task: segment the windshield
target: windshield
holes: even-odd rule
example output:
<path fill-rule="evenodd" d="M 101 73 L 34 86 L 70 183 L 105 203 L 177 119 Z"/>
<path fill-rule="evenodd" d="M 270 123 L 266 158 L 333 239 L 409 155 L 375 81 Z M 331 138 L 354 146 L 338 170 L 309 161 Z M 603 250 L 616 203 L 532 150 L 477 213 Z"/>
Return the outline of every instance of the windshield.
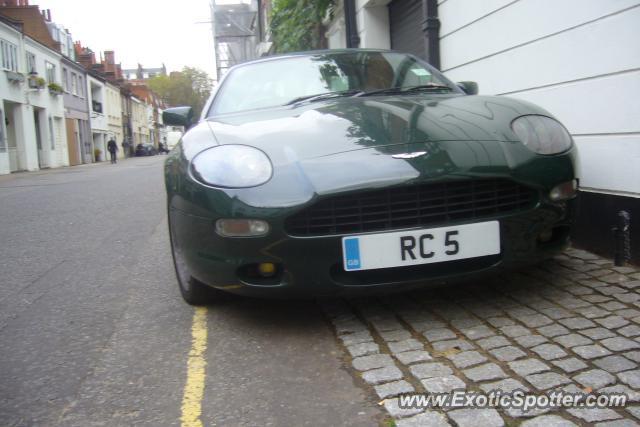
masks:
<path fill-rule="evenodd" d="M 403 88 L 433 85 L 445 85 L 455 92 L 461 91 L 431 66 L 409 55 L 392 52 L 341 52 L 319 54 L 311 56 L 296 56 L 249 64 L 237 68 L 230 72 L 215 97 L 209 116 L 246 110 L 285 105 L 300 98 L 333 92 L 342 92 L 346 95 L 353 95 L 353 91 L 371 92 L 392 88 Z"/>

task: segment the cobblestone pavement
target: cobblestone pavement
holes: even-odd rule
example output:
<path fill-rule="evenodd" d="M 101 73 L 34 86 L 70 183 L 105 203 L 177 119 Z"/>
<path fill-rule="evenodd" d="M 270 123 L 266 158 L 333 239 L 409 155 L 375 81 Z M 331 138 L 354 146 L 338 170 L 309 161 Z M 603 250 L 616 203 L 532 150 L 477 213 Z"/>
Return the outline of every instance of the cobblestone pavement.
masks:
<path fill-rule="evenodd" d="M 594 424 L 600 426 L 640 425 L 640 286 L 640 269 L 631 267 L 614 267 L 610 261 L 580 250 L 570 249 L 563 254 L 535 267 L 476 283 L 436 288 L 402 295 L 324 303 L 323 308 L 345 350 L 353 375 L 360 378 L 372 398 L 379 400 L 398 426 L 438 425 L 483 426 L 519 425 L 528 426 L 564 426 Z M 538 394 L 560 389 L 575 392 L 626 392 L 630 400 L 624 408 L 587 409 L 570 408 L 524 411 L 508 408 L 488 409 L 400 409 L 397 396 L 404 393 L 446 392 L 459 389 L 479 392 L 493 390 L 512 391 L 519 388 Z"/>

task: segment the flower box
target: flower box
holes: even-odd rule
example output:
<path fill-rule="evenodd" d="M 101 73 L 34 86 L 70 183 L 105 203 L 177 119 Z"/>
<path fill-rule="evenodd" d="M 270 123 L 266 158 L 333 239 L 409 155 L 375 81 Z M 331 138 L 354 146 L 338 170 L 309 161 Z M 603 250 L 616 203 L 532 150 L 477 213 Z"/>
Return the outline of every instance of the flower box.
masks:
<path fill-rule="evenodd" d="M 63 88 L 59 85 L 55 83 L 49 83 L 48 88 L 51 95 L 57 96 L 62 94 L 63 92 Z"/>
<path fill-rule="evenodd" d="M 25 78 L 23 74 L 16 72 L 8 70 L 5 70 L 6 75 L 9 82 L 11 83 L 18 84 L 24 82 Z"/>

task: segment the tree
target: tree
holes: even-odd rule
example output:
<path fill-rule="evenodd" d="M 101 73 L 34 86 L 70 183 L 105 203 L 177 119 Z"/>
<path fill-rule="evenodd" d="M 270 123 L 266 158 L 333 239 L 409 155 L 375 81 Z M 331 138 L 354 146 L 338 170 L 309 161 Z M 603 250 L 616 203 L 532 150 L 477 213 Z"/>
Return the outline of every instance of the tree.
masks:
<path fill-rule="evenodd" d="M 204 71 L 191 67 L 185 67 L 179 72 L 173 72 L 168 76 L 157 76 L 148 80 L 148 86 L 154 92 L 169 106 L 191 106 L 194 111 L 194 117 L 198 117 L 211 92 L 212 84 L 212 80 Z"/>
<path fill-rule="evenodd" d="M 282 53 L 294 51 L 301 51 L 326 47 L 326 41 L 324 36 L 325 30 L 322 21 L 326 15 L 333 7 L 336 0 L 274 0 L 271 15 L 270 27 L 276 51 Z"/>

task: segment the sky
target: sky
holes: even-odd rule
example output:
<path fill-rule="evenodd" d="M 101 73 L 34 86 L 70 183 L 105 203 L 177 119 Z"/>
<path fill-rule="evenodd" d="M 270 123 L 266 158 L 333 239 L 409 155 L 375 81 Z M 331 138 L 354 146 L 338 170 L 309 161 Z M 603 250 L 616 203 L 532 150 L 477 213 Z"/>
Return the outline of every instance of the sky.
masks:
<path fill-rule="evenodd" d="M 179 71 L 184 66 L 196 67 L 207 72 L 212 78 L 215 74 L 213 42 L 210 21 L 210 0 L 181 0 L 177 1 L 155 0 L 30 0 L 29 5 L 39 5 L 41 10 L 50 8 L 52 21 L 65 27 L 70 31 L 74 40 L 93 50 L 99 60 L 99 53 L 108 50 L 114 50 L 116 63 L 122 63 L 123 69 L 136 68 L 139 62 L 144 67 L 159 67 L 164 63 L 169 71 Z"/>

